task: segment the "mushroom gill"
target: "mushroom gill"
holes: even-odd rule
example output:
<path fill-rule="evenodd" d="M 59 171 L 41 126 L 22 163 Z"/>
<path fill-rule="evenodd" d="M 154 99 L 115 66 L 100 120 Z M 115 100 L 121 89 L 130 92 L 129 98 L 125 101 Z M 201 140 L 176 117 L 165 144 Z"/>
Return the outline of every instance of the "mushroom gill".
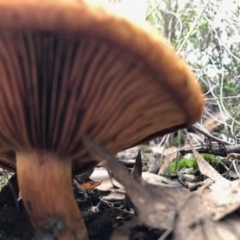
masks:
<path fill-rule="evenodd" d="M 78 166 L 94 163 L 82 143 L 82 135 L 86 134 L 114 153 L 135 145 L 149 137 L 166 133 L 190 125 L 199 119 L 203 110 L 201 91 L 193 75 L 185 64 L 160 35 L 153 31 L 135 24 L 101 7 L 92 6 L 84 1 L 39 1 L 31 0 L 21 1 L 11 0 L 7 2 L 0 0 L 0 145 L 3 152 L 16 152 L 16 164 L 19 186 L 26 209 L 35 228 L 43 228 L 49 219 L 61 218 L 65 226 L 58 239 L 88 239 L 87 233 L 82 216 L 75 201 L 71 185 L 71 173 L 73 158 Z M 15 162 L 8 158 L 7 162 Z"/>

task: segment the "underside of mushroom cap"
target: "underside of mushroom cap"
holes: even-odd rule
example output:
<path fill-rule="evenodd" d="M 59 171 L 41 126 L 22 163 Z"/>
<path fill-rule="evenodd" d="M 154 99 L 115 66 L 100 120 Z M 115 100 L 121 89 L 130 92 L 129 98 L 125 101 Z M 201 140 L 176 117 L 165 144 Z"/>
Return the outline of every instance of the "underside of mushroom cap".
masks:
<path fill-rule="evenodd" d="M 71 158 L 84 158 L 86 154 L 82 147 L 81 139 L 82 134 L 86 133 L 114 153 L 134 145 L 150 137 L 163 134 L 180 128 L 187 127 L 199 119 L 203 110 L 203 104 L 201 91 L 193 75 L 186 65 L 175 53 L 171 46 L 155 31 L 151 28 L 133 23 L 101 6 L 89 4 L 84 1 L 39 1 L 35 0 L 17 1 L 12 0 L 8 1 L 0 0 L 0 111 L 2 115 L 0 119 L 0 144 L 7 149 L 19 151 L 28 148 L 50 150 Z"/>
<path fill-rule="evenodd" d="M 82 145 L 82 136 L 86 134 L 115 154 L 148 138 L 188 126 L 199 119 L 203 110 L 203 103 L 200 89 L 193 75 L 185 64 L 175 53 L 171 46 L 155 31 L 132 22 L 103 7 L 91 4 L 86 1 L 62 0 L 0 0 L 0 155 L 6 168 L 14 168 L 16 163 L 18 182 L 24 204 L 33 225 L 37 229 L 45 229 L 50 220 L 60 219 L 63 225 L 57 239 L 76 239 L 87 240 L 88 236 L 83 217 L 74 198 L 72 187 L 72 161 L 82 166 L 96 165 Z"/>

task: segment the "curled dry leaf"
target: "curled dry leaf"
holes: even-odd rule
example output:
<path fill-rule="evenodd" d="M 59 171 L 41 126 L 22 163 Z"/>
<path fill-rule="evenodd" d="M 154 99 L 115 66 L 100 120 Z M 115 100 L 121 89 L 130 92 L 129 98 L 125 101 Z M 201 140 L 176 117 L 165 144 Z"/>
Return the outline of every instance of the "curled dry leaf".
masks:
<path fill-rule="evenodd" d="M 100 198 L 106 201 L 123 201 L 125 198 L 126 197 L 125 194 L 119 191 L 112 191 L 109 193 L 105 195 Z"/>
<path fill-rule="evenodd" d="M 112 183 L 120 188 L 122 188 L 122 185 L 114 179 L 110 180 L 110 178 L 108 172 L 105 168 L 96 168 L 90 177 L 91 180 L 96 181 L 101 181 L 101 185 L 97 187 L 97 189 L 102 191 L 106 191 L 110 190 L 113 186 Z M 142 179 L 145 181 L 150 184 L 176 188 L 177 187 L 182 187 L 182 185 L 181 183 L 177 181 L 173 181 L 163 176 L 162 176 L 148 172 L 143 172 L 142 175 Z"/>
<path fill-rule="evenodd" d="M 194 155 L 197 160 L 201 173 L 207 176 L 216 182 L 211 186 L 211 190 L 207 192 L 203 195 L 204 199 L 206 200 L 205 203 L 211 215 L 214 220 L 218 220 L 240 207 L 240 181 L 238 180 L 231 182 L 221 176 L 210 164 L 205 161 L 195 149 L 191 146 Z"/>
<path fill-rule="evenodd" d="M 135 178 L 136 175 L 141 176 L 142 176 L 142 162 L 141 153 L 139 150 L 138 152 L 134 166 L 132 170 L 131 175 Z"/>
<path fill-rule="evenodd" d="M 203 128 L 207 130 L 207 131 L 211 133 L 212 132 L 216 131 L 223 126 L 225 121 L 227 121 L 229 117 L 229 113 L 227 114 L 222 112 L 218 112 L 214 114 L 213 115 L 212 117 L 207 119 L 203 124 Z"/>
<path fill-rule="evenodd" d="M 112 190 L 115 185 L 116 188 L 117 187 L 121 189 L 123 189 L 123 186 L 118 182 L 114 179 L 107 178 L 103 180 L 102 180 L 100 185 L 95 188 L 98 189 L 100 191 L 107 192 L 111 190 L 111 188 Z M 123 192 L 125 191 L 123 190 L 122 190 Z M 113 186 L 113 184 L 114 184 L 114 186 Z"/>
<path fill-rule="evenodd" d="M 204 204 L 204 200 L 200 194 L 196 193 L 192 193 L 187 199 L 183 205 L 179 210 L 176 220 L 176 224 L 174 228 L 174 235 L 173 239 L 176 240 L 224 240 L 228 239 L 235 240 L 239 239 L 240 236 L 232 229 L 230 225 L 219 222 L 215 222 L 211 219 L 209 211 L 206 208 Z"/>
<path fill-rule="evenodd" d="M 166 172 L 169 167 L 170 163 L 175 159 L 176 159 L 177 155 L 177 148 L 173 146 L 172 147 L 165 149 L 164 154 L 165 156 L 162 161 L 158 174 L 162 175 Z"/>
<path fill-rule="evenodd" d="M 87 190 L 92 190 L 99 186 L 100 184 L 101 186 L 101 181 L 93 181 L 89 179 L 89 180 L 81 184 L 84 189 Z"/>
<path fill-rule="evenodd" d="M 182 185 L 181 183 L 177 181 L 173 181 L 163 176 L 162 176 L 148 172 L 143 172 L 142 175 L 143 180 L 150 184 L 161 186 L 176 188 L 182 187 Z"/>
<path fill-rule="evenodd" d="M 110 153 L 86 136 L 84 136 L 83 140 L 86 146 L 96 159 L 100 160 L 98 161 L 106 160 L 108 167 L 111 171 L 116 179 L 124 186 L 127 193 L 136 207 L 139 219 L 142 223 L 152 227 L 163 229 L 167 229 L 173 225 L 178 204 L 182 202 L 190 194 L 187 190 L 180 188 L 168 188 L 160 186 L 155 186 L 148 184 L 141 179 L 139 175 L 132 179 L 128 173 L 117 160 L 116 158 L 112 157 Z"/>
<path fill-rule="evenodd" d="M 221 176 L 208 162 L 204 160 L 201 156 L 194 148 L 194 147 L 190 144 L 193 154 L 197 161 L 199 168 L 200 172 L 204 175 L 208 177 L 214 181 L 220 181 L 226 183 L 228 182 L 228 180 Z"/>
<path fill-rule="evenodd" d="M 230 210 L 232 211 L 239 207 L 238 203 L 240 198 L 238 191 L 234 191 L 234 188 L 240 188 L 240 181 L 232 183 L 232 188 L 225 180 L 225 192 L 229 187 L 229 196 L 223 200 L 222 194 L 219 191 L 223 191 L 218 183 L 219 188 L 217 193 L 216 189 L 210 193 L 205 192 L 199 193 L 192 193 L 182 188 L 168 188 L 160 186 L 153 186 L 142 181 L 140 177 L 136 178 L 131 178 L 129 174 L 115 158 L 110 155 L 107 151 L 87 137 L 84 137 L 84 143 L 97 160 L 105 159 L 108 166 L 117 180 L 124 186 L 127 193 L 136 207 L 139 219 L 139 223 L 147 225 L 151 227 L 163 229 L 169 229 L 173 228 L 173 240 L 190 240 L 194 239 L 199 240 L 223 240 L 228 239 L 235 240 L 240 239 L 240 235 L 236 219 L 233 219 L 234 227 L 225 221 L 218 222 L 214 221 L 213 214 L 217 208 L 221 208 L 221 204 L 226 204 L 222 207 L 227 209 L 227 204 L 230 202 L 231 194 L 235 194 L 235 205 L 233 204 L 226 212 Z M 123 239 L 125 239 L 129 228 L 124 228 Z M 116 236 L 121 236 L 121 231 L 119 230 Z"/>

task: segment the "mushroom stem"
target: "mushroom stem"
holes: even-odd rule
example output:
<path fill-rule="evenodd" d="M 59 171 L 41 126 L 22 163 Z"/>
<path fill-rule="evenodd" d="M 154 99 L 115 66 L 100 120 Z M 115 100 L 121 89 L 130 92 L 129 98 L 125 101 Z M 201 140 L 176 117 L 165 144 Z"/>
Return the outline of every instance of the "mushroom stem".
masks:
<path fill-rule="evenodd" d="M 34 228 L 38 229 L 42 229 L 46 228 L 52 220 L 60 219 L 62 221 L 63 225 L 59 231 L 58 239 L 67 239 L 74 240 L 76 239 L 87 240 L 88 236 L 84 221 L 73 194 L 71 170 L 71 161 L 68 159 L 62 159 L 54 153 L 42 151 L 36 151 L 23 152 L 17 152 L 17 170 L 19 187 L 20 189 L 25 207 L 31 219 Z"/>

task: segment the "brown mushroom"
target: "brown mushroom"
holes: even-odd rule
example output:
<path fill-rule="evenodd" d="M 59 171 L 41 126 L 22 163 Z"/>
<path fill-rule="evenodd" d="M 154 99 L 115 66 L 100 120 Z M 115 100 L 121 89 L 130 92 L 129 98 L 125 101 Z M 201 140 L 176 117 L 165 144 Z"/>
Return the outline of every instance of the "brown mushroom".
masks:
<path fill-rule="evenodd" d="M 86 1 L 40 0 L 0 0 L 0 144 L 2 152 L 15 152 L 19 186 L 25 206 L 35 228 L 42 228 L 49 219 L 58 217 L 63 220 L 65 228 L 60 234 L 58 239 L 88 239 L 84 223 L 75 201 L 71 185 L 71 168 L 73 159 L 80 168 L 96 164 L 83 146 L 81 138 L 85 133 L 114 153 L 132 146 L 146 140 L 181 128 L 188 127 L 199 119 L 203 111 L 203 103 L 201 91 L 192 73 L 163 37 L 150 27 L 137 24 L 101 6 L 91 4 Z M 15 162 L 9 158 L 8 162 Z"/>

